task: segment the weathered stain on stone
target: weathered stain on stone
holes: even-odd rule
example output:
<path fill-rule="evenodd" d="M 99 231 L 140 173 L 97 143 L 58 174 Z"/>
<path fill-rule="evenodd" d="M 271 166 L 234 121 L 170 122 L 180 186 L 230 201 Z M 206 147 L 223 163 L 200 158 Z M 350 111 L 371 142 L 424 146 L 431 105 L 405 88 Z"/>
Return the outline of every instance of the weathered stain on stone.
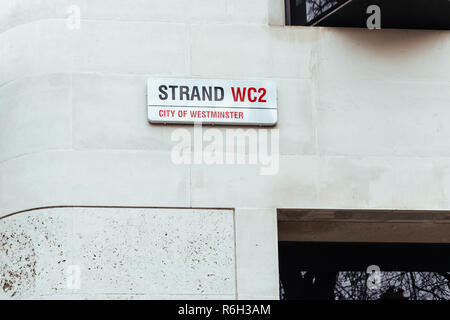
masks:
<path fill-rule="evenodd" d="M 16 215 L 0 220 L 0 234 L 2 238 L 0 253 L 0 263 L 2 279 L 0 286 L 0 298 L 72 297 L 75 292 L 76 297 L 88 297 L 97 295 L 130 293 L 167 295 L 194 294 L 203 295 L 207 293 L 231 294 L 235 291 L 234 276 L 234 241 L 232 210 L 151 209 L 69 208 L 39 210 Z M 74 292 L 66 286 L 68 265 L 79 265 L 81 273 L 81 291 Z"/>
<path fill-rule="evenodd" d="M 6 296 L 14 297 L 20 295 L 26 290 L 33 286 L 36 273 L 36 258 L 31 237 L 21 230 L 2 230 L 0 237 L 0 268 L 1 272 L 0 281 L 0 288 Z"/>
<path fill-rule="evenodd" d="M 65 262 L 64 253 L 54 234 L 50 231 L 48 227 L 54 224 L 53 218 L 28 214 L 20 214 L 8 218 L 0 219 L 0 297 L 11 298 L 23 298 L 32 295 L 35 289 L 37 277 L 44 271 L 38 266 L 39 252 L 43 249 L 47 254 L 49 251 L 61 258 L 55 260 L 59 264 Z"/>

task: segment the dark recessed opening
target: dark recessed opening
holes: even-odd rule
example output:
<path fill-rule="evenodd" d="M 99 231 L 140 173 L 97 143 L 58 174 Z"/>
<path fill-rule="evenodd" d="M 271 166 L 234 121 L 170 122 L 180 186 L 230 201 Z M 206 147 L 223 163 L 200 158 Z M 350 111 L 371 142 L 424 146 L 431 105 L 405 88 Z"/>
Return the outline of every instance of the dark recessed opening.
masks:
<path fill-rule="evenodd" d="M 286 14 L 286 25 L 313 26 L 342 27 L 350 27 L 367 28 L 367 20 L 372 13 L 367 13 L 368 6 L 375 5 L 380 8 L 381 29 L 391 28 L 412 29 L 433 29 L 450 30 L 450 1 L 446 0 L 285 0 Z"/>
<path fill-rule="evenodd" d="M 379 211 L 295 209 L 279 209 L 278 214 L 278 242 L 280 282 L 280 299 L 318 300 L 396 300 L 450 300 L 450 213 L 433 211 Z"/>
<path fill-rule="evenodd" d="M 280 298 L 288 300 L 294 299 L 355 300 L 401 299 L 408 300 L 450 300 L 450 244 L 369 243 L 338 243 L 316 242 L 279 242 Z M 379 283 L 376 283 L 375 274 L 371 272 L 374 266 L 380 270 Z"/>

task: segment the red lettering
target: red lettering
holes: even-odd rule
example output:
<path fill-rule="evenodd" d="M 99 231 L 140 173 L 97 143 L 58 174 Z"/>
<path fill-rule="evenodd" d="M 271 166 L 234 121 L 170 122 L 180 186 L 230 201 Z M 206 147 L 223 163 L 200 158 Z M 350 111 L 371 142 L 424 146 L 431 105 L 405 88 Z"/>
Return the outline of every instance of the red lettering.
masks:
<path fill-rule="evenodd" d="M 238 99 L 242 102 L 244 102 L 245 98 L 246 90 L 246 88 L 239 88 L 241 87 L 236 88 L 236 93 L 234 87 L 231 87 L 231 89 L 234 101 L 237 102 L 238 100 Z M 240 90 L 242 89 L 243 91 Z"/>
<path fill-rule="evenodd" d="M 172 117 L 170 116 L 174 117 L 175 113 L 175 110 L 168 110 L 160 109 L 158 112 L 159 116 L 162 117 Z"/>
<path fill-rule="evenodd" d="M 262 93 L 262 96 L 261 94 L 258 100 L 258 102 L 264 103 L 267 102 L 265 99 L 262 99 L 265 97 L 266 93 L 266 89 L 264 88 L 259 88 L 258 93 Z"/>
<path fill-rule="evenodd" d="M 252 98 L 251 92 L 255 92 L 255 93 L 257 92 L 256 88 L 252 87 L 251 86 L 248 90 L 248 100 L 251 102 L 256 102 L 257 100 L 257 98 L 253 96 Z"/>

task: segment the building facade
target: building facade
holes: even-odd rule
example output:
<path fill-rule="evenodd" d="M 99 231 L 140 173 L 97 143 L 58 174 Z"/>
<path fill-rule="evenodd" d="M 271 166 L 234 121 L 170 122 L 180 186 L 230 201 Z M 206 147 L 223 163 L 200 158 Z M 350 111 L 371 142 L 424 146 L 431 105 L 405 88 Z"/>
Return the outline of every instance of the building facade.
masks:
<path fill-rule="evenodd" d="M 0 298 L 177 299 L 279 299 L 278 239 L 288 240 L 450 242 L 448 219 L 440 214 L 450 209 L 450 55 L 450 31 L 431 30 L 375 30 L 343 28 L 285 26 L 284 0 L 133 0 L 127 1 L 113 0 L 5 0 L 0 11 Z M 151 77 L 198 79 L 269 80 L 277 83 L 278 123 L 272 127 L 202 127 L 202 134 L 213 128 L 224 136 L 232 129 L 251 129 L 274 138 L 271 151 L 277 155 L 276 171 L 264 175 L 261 170 L 268 163 L 174 163 L 174 131 L 189 133 L 194 140 L 194 125 L 150 124 L 147 118 L 146 80 Z M 286 226 L 297 210 L 309 225 L 303 229 Z M 373 214 L 341 222 L 339 212 L 347 210 Z M 368 227 L 348 225 L 358 220 Z M 326 212 L 334 212 L 329 220 Z"/>

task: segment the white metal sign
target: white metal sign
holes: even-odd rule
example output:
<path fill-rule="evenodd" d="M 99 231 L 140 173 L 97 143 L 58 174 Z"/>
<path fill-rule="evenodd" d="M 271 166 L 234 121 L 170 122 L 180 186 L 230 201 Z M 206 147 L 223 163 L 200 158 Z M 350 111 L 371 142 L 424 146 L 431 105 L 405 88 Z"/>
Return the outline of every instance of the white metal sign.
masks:
<path fill-rule="evenodd" d="M 227 80 L 150 78 L 147 83 L 147 94 L 148 120 L 153 123 L 191 123 L 200 122 L 208 124 L 260 125 L 275 125 L 277 121 L 277 99 L 276 84 L 272 81 L 241 81 Z"/>

